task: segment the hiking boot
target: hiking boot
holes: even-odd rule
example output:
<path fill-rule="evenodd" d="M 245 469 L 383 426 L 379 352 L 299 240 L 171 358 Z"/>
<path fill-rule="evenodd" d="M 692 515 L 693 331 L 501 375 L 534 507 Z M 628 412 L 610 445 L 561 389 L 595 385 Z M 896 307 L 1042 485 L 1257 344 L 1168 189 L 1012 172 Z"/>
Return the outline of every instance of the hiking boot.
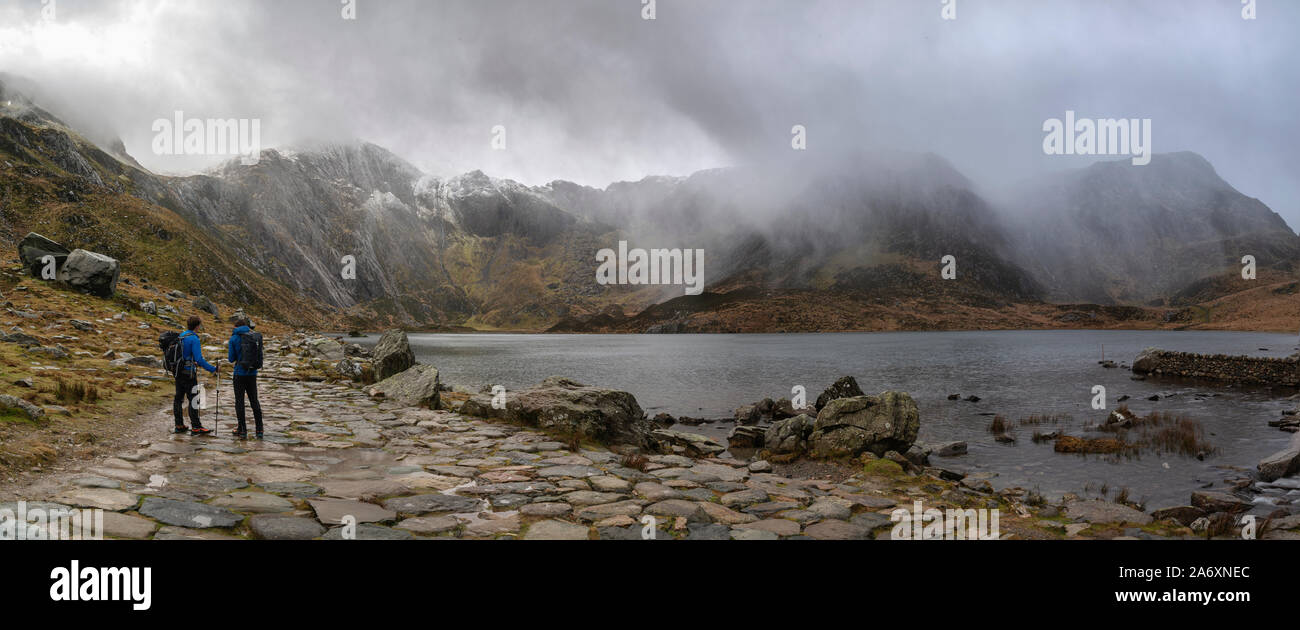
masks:
<path fill-rule="evenodd" d="M 263 440 L 264 438 L 263 432 L 258 431 L 260 432 L 256 432 L 256 439 L 259 440 Z"/>
<path fill-rule="evenodd" d="M 184 425 L 176 425 L 173 431 L 176 434 L 180 434 L 188 432 L 190 430 Z"/>
<path fill-rule="evenodd" d="M 246 429 L 238 429 L 232 432 L 232 436 L 237 439 L 247 439 L 248 433 Z"/>
<path fill-rule="evenodd" d="M 201 427 L 198 427 L 191 429 L 191 434 L 197 436 L 206 436 L 211 434 L 213 430 Z"/>

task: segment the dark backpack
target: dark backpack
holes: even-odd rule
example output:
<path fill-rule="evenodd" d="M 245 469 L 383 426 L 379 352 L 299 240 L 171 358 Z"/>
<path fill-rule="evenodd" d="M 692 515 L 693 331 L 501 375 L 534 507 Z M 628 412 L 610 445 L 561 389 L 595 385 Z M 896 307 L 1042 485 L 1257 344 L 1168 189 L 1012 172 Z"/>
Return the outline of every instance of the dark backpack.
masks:
<path fill-rule="evenodd" d="M 172 374 L 176 374 L 180 366 L 183 349 L 182 344 L 179 342 L 180 334 L 174 331 L 166 331 L 161 334 L 159 338 L 159 346 L 163 353 L 163 365 L 165 370 Z"/>
<path fill-rule="evenodd" d="M 246 370 L 260 370 L 263 366 L 263 338 L 261 334 L 256 332 L 239 333 L 239 358 L 237 365 Z"/>

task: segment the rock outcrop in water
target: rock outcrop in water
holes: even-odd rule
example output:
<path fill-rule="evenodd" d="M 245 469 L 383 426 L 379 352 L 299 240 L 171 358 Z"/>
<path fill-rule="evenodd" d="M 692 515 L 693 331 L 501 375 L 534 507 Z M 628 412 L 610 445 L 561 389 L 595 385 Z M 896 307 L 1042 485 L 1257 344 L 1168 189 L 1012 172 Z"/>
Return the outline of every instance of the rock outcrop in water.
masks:
<path fill-rule="evenodd" d="M 1295 433 L 1287 448 L 1260 461 L 1258 465 L 1259 478 L 1264 481 L 1271 482 L 1283 477 L 1300 471 L 1300 433 Z"/>

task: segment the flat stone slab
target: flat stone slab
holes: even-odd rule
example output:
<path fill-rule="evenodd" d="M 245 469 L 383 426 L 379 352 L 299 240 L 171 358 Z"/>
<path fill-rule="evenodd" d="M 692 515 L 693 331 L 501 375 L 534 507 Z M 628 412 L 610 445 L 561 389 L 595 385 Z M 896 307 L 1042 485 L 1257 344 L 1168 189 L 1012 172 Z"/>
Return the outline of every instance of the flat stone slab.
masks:
<path fill-rule="evenodd" d="M 266 491 L 274 494 L 299 498 L 303 498 L 315 496 L 322 493 L 323 489 L 318 486 L 312 484 L 299 482 L 278 482 L 274 483 L 261 484 L 261 488 Z"/>
<path fill-rule="evenodd" d="M 710 518 L 697 502 L 680 499 L 670 499 L 650 505 L 644 508 L 644 512 L 655 516 L 668 517 L 684 517 L 690 522 L 710 522 Z"/>
<path fill-rule="evenodd" d="M 1093 499 L 1072 502 L 1066 505 L 1065 512 L 1069 518 L 1090 523 L 1130 523 L 1140 525 L 1148 524 L 1153 520 L 1151 516 L 1133 508 L 1111 502 Z"/>
<path fill-rule="evenodd" d="M 589 506 L 578 511 L 577 518 L 586 521 L 594 521 L 620 515 L 631 516 L 638 516 L 642 511 L 642 503 L 634 500 L 627 500 L 608 504 Z"/>
<path fill-rule="evenodd" d="M 220 477 L 203 473 L 187 471 L 183 471 L 165 475 L 166 485 L 175 489 L 194 494 L 212 496 L 223 494 L 247 487 L 248 483 L 244 480 Z"/>
<path fill-rule="evenodd" d="M 236 492 L 229 495 L 219 497 L 211 501 L 210 505 L 222 507 L 238 512 L 255 513 L 259 514 L 266 513 L 280 513 L 294 510 L 294 505 L 289 501 L 272 494 L 257 492 Z"/>
<path fill-rule="evenodd" d="M 105 466 L 88 468 L 86 472 L 91 475 L 114 480 L 135 483 L 145 483 L 149 476 L 137 470 Z"/>
<path fill-rule="evenodd" d="M 356 526 L 351 538 L 345 537 L 345 527 L 337 527 L 330 530 L 324 535 L 323 540 L 410 540 L 414 538 L 410 531 L 395 529 L 383 526 L 371 524 L 361 524 Z"/>
<path fill-rule="evenodd" d="M 735 511 L 719 504 L 705 501 L 702 501 L 697 503 L 713 522 L 731 525 L 750 523 L 760 519 L 756 516 Z"/>
<path fill-rule="evenodd" d="M 125 492 L 121 490 L 106 488 L 75 488 L 65 491 L 56 497 L 56 501 L 77 507 L 103 509 L 109 511 L 122 511 L 135 507 L 139 501 L 138 495 Z"/>
<path fill-rule="evenodd" d="M 589 528 L 585 526 L 558 520 L 552 519 L 533 523 L 522 538 L 525 540 L 587 540 L 589 536 Z"/>
<path fill-rule="evenodd" d="M 815 523 L 806 527 L 804 533 L 813 538 L 821 540 L 866 540 L 871 538 L 871 530 L 849 522 L 841 520 L 830 519 Z"/>
<path fill-rule="evenodd" d="M 347 481 L 333 480 L 322 480 L 320 485 L 326 496 L 351 499 L 372 499 L 409 493 L 411 489 L 405 485 L 396 481 L 381 479 L 376 480 Z"/>
<path fill-rule="evenodd" d="M 483 518 L 477 518 L 466 524 L 464 532 L 466 536 L 479 537 L 486 537 L 518 532 L 522 524 L 518 515 L 514 514 L 506 516 L 493 513 L 485 513 Z"/>
<path fill-rule="evenodd" d="M 585 465 L 559 465 L 543 468 L 537 471 L 538 476 L 546 478 L 562 477 L 583 478 L 604 475 L 604 471 L 594 467 Z"/>
<path fill-rule="evenodd" d="M 86 476 L 77 478 L 72 480 L 73 484 L 80 487 L 93 488 L 121 489 L 122 482 L 114 479 L 96 476 Z"/>
<path fill-rule="evenodd" d="M 325 535 L 326 529 L 316 521 L 308 518 L 284 515 L 261 514 L 250 518 L 250 529 L 256 538 L 267 540 L 309 540 Z"/>
<path fill-rule="evenodd" d="M 572 512 L 572 505 L 562 502 L 545 502 L 543 503 L 531 503 L 520 507 L 519 512 L 525 516 L 550 517 L 564 516 Z"/>
<path fill-rule="evenodd" d="M 143 515 L 170 525 L 195 529 L 218 528 L 230 528 L 242 522 L 243 517 L 223 508 L 199 503 L 178 501 L 147 496 L 139 511 Z"/>
<path fill-rule="evenodd" d="M 432 513 L 458 513 L 477 512 L 485 507 L 481 500 L 473 498 L 442 494 L 426 494 L 413 496 L 390 499 L 384 502 L 384 507 L 397 513 L 422 515 Z"/>
<path fill-rule="evenodd" d="M 315 512 L 318 520 L 325 525 L 342 525 L 344 516 L 351 516 L 359 523 L 367 523 L 391 521 L 397 518 L 396 512 L 373 504 L 359 501 L 338 499 L 309 499 L 308 502 Z"/>
<path fill-rule="evenodd" d="M 426 516 L 404 519 L 393 527 L 410 531 L 416 534 L 440 534 L 454 530 L 460 526 L 460 521 L 451 516 Z"/>
<path fill-rule="evenodd" d="M 153 540 L 240 540 L 239 538 L 213 530 L 202 530 L 171 526 L 164 526 L 154 535 Z"/>
<path fill-rule="evenodd" d="M 578 490 L 563 495 L 563 500 L 572 505 L 578 507 L 583 507 L 611 503 L 629 498 L 626 495 L 617 493 L 599 492 L 588 490 Z"/>
<path fill-rule="evenodd" d="M 146 518 L 114 512 L 103 512 L 104 535 L 107 537 L 129 539 L 147 539 L 159 528 L 159 524 Z"/>
<path fill-rule="evenodd" d="M 780 536 L 794 536 L 800 533 L 801 528 L 798 523 L 784 519 L 765 519 L 751 523 L 734 525 L 734 529 L 752 529 L 765 531 Z"/>

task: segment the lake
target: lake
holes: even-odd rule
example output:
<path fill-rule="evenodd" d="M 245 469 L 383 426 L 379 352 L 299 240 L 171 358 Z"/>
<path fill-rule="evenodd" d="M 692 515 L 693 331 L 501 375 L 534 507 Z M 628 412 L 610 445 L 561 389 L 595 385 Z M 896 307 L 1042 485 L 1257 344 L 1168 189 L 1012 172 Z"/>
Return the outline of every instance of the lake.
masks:
<path fill-rule="evenodd" d="M 1289 391 L 1232 388 L 1204 383 L 1132 380 L 1130 370 L 1102 368 L 1100 358 L 1129 363 L 1146 347 L 1195 352 L 1284 357 L 1296 352 L 1296 336 L 1283 334 L 1198 331 L 1077 331 L 906 332 L 733 335 L 625 335 L 409 334 L 417 359 L 439 368 L 443 382 L 476 391 L 483 385 L 504 385 L 508 391 L 534 384 L 549 376 L 567 376 L 586 384 L 631 391 L 650 416 L 663 411 L 679 417 L 731 418 L 734 408 L 766 398 L 790 397 L 793 386 L 805 386 L 809 402 L 838 377 L 851 374 L 867 394 L 894 389 L 911 393 L 921 412 L 920 442 L 968 441 L 969 454 L 951 458 L 931 457 L 935 464 L 964 470 L 997 472 L 994 487 L 1021 486 L 1055 498 L 1066 492 L 1095 495 L 1100 487 L 1129 488 L 1131 497 L 1148 499 L 1148 509 L 1186 504 L 1191 491 L 1205 484 L 1243 475 L 1230 466 L 1253 470 L 1258 460 L 1286 446 L 1291 435 L 1266 425 L 1296 404 Z M 1078 435 L 1103 421 L 1108 412 L 1091 409 L 1094 385 L 1105 385 L 1111 410 L 1125 394 L 1130 408 L 1140 414 L 1161 411 L 1184 414 L 1203 424 L 1208 440 L 1220 450 L 1203 461 L 1179 455 L 1152 455 L 1120 460 L 1055 453 L 1050 442 L 1033 443 L 1033 426 L 1017 427 L 1015 444 L 997 443 L 986 428 L 995 412 L 1012 421 L 1035 414 L 1070 414 L 1062 425 L 1038 427 Z M 724 442 L 732 422 L 674 428 L 707 434 Z M 949 394 L 981 397 L 978 403 L 948 400 Z M 373 336 L 353 340 L 368 346 L 378 340 Z"/>

